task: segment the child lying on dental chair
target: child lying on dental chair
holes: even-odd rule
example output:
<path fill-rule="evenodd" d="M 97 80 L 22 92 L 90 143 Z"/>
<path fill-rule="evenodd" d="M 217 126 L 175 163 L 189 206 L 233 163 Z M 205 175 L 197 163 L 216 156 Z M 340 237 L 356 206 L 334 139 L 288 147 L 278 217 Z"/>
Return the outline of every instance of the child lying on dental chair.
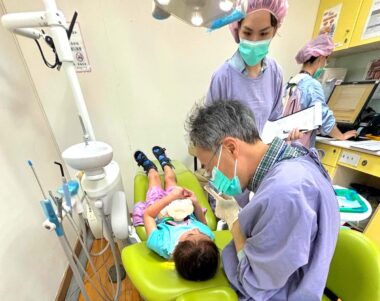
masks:
<path fill-rule="evenodd" d="M 133 219 L 134 225 L 141 225 L 143 221 L 147 236 L 147 246 L 161 256 L 168 259 L 173 258 L 177 272 L 184 278 L 188 280 L 199 281 L 208 280 L 214 276 L 219 265 L 219 251 L 214 242 L 214 234 L 207 225 L 204 213 L 195 196 L 194 193 L 182 187 L 176 186 L 176 177 L 170 160 L 165 153 L 165 149 L 158 146 L 152 148 L 153 153 L 158 160 L 164 172 L 165 178 L 165 191 L 161 186 L 160 178 L 155 164 L 141 151 L 136 151 L 134 157 L 139 166 L 142 166 L 148 176 L 149 186 L 145 202 L 140 202 L 136 204 L 133 212 Z"/>

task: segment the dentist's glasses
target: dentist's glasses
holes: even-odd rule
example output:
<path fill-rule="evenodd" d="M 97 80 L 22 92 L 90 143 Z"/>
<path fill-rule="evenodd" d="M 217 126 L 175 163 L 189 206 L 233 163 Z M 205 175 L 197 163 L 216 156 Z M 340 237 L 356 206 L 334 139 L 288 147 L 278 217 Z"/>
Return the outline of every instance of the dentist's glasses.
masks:
<path fill-rule="evenodd" d="M 211 178 L 212 172 L 211 163 L 219 151 L 221 150 L 222 146 L 221 144 L 220 146 L 216 148 L 208 162 L 204 167 L 206 171 L 208 176 L 205 175 L 205 178 L 206 176 L 209 180 Z"/>

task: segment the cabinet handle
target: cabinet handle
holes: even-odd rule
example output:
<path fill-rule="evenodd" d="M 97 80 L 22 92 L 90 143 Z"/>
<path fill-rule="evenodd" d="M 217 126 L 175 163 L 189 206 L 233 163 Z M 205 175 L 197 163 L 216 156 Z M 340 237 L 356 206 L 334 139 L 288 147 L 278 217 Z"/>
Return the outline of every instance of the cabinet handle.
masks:
<path fill-rule="evenodd" d="M 336 149 L 333 149 L 333 153 L 336 153 Z"/>
<path fill-rule="evenodd" d="M 348 41 L 348 37 L 347 37 L 350 31 L 350 29 L 346 29 L 345 35 L 344 38 L 345 38 L 343 43 L 346 44 Z"/>
<path fill-rule="evenodd" d="M 363 165 L 361 166 L 365 166 L 369 163 L 368 162 L 367 160 L 363 160 L 361 164 Z"/>

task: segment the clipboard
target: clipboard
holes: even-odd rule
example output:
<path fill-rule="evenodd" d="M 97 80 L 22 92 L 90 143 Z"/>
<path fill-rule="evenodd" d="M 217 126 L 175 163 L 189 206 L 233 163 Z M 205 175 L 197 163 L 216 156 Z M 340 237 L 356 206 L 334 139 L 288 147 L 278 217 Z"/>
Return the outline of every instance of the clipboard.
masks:
<path fill-rule="evenodd" d="M 321 103 L 317 102 L 312 106 L 294 113 L 278 119 L 274 121 L 267 121 L 263 129 L 261 136 L 262 141 L 265 143 L 271 143 L 276 136 L 282 139 L 286 138 L 292 129 L 297 128 L 305 132 L 314 130 L 319 128 L 322 124 L 322 107 Z"/>

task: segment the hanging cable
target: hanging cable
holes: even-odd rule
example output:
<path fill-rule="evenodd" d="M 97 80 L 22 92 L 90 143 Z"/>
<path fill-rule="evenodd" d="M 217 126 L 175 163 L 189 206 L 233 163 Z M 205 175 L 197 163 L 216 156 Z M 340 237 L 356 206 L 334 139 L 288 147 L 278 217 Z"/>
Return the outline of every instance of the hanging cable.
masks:
<path fill-rule="evenodd" d="M 36 39 L 35 41 L 37 45 L 41 55 L 44 62 L 47 67 L 53 69 L 61 65 L 61 62 L 60 62 L 53 43 L 51 39 L 51 43 L 49 39 L 50 37 L 46 37 L 45 40 L 52 49 L 52 50 L 55 55 L 55 63 L 53 64 L 49 63 L 45 57 L 45 56 L 41 47 L 40 43 Z"/>
<path fill-rule="evenodd" d="M 81 200 L 86 200 L 87 206 L 91 207 L 92 211 L 93 210 L 95 209 L 90 205 L 90 200 L 88 198 L 87 194 L 84 190 L 80 181 L 79 182 L 80 186 L 82 191 L 84 192 Z M 97 257 L 102 255 L 102 254 L 106 252 L 109 247 L 110 246 L 108 240 L 107 243 L 105 247 L 100 251 L 98 253 L 94 253 L 90 252 L 90 255 L 93 256 Z M 101 223 L 101 231 L 103 235 L 103 223 Z"/>
<path fill-rule="evenodd" d="M 67 236 L 64 233 L 64 239 L 67 243 L 68 245 L 74 260 L 75 261 L 77 266 L 84 275 L 87 280 L 95 290 L 98 295 L 102 300 L 107 301 L 112 301 L 109 299 L 100 292 L 96 286 L 94 282 L 89 276 L 82 264 L 77 256 L 69 243 Z"/>
<path fill-rule="evenodd" d="M 111 300 L 111 297 L 109 296 L 107 291 L 105 290 L 98 273 L 98 268 L 97 270 L 86 247 L 84 243 L 84 242 L 80 236 L 80 234 L 77 230 L 74 219 L 69 215 L 66 215 L 72 227 L 77 235 L 79 241 L 86 256 L 93 271 L 93 274 L 100 285 L 103 292 L 108 300 Z M 86 271 L 86 273 L 88 278 L 91 279 L 91 278 Z"/>
<path fill-rule="evenodd" d="M 77 224 L 72 216 L 71 216 L 64 206 L 63 210 L 67 219 L 68 219 L 73 229 L 76 234 L 84 252 L 88 260 L 93 271 L 93 274 L 90 276 L 85 270 L 72 248 L 67 238 L 66 234 L 64 234 L 64 237 L 72 254 L 76 264 L 84 274 L 87 279 L 92 287 L 96 290 L 96 292 L 103 301 L 113 301 L 109 294 L 105 289 L 103 284 L 99 276 L 98 271 L 95 266 L 87 249 L 87 247 L 81 236 L 78 224 Z M 94 275 L 102 290 L 104 295 L 98 290 L 95 284 L 92 279 L 91 279 Z M 85 193 L 81 200 L 82 201 L 86 195 Z M 77 292 L 76 289 L 73 293 Z M 48 192 L 52 194 L 51 191 Z M 115 293 L 112 294 L 115 295 Z M 54 200 L 54 196 L 53 197 Z"/>

